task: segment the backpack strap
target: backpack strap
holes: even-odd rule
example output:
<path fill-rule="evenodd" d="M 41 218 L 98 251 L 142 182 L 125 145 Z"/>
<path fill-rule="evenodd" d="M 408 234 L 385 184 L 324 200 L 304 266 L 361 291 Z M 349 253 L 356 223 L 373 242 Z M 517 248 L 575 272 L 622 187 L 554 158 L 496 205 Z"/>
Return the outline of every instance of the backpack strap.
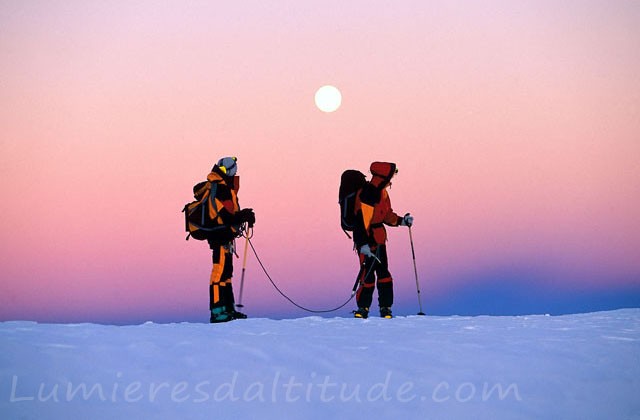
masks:
<path fill-rule="evenodd" d="M 342 216 L 342 221 L 346 221 L 348 209 L 346 204 L 350 198 L 356 195 L 357 191 L 355 191 L 343 197 L 340 204 L 343 209 Z M 352 239 L 352 238 L 347 231 L 343 227 L 342 229 L 346 236 L 350 239 Z"/>
<path fill-rule="evenodd" d="M 208 205 L 209 215 L 212 220 L 216 218 L 218 216 L 217 212 L 218 213 L 215 201 L 216 199 L 217 188 L 218 184 L 216 183 L 211 183 L 210 192 L 208 198 Z M 212 209 L 215 213 L 214 215 L 210 214 Z M 204 212 L 202 212 L 203 216 L 203 226 L 204 224 Z"/>

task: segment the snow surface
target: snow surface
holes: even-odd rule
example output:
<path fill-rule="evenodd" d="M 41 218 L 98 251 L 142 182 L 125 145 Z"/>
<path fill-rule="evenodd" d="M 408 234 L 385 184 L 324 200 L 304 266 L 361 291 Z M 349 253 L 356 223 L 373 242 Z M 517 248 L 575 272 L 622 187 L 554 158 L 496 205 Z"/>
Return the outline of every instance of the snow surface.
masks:
<path fill-rule="evenodd" d="M 469 317 L 403 316 L 389 320 L 311 317 L 285 320 L 251 319 L 216 325 L 187 323 L 116 326 L 89 324 L 42 324 L 21 321 L 0 323 L 0 418 L 175 419 L 206 418 L 235 419 L 581 419 L 621 419 L 640 418 L 640 308 L 562 316 Z"/>

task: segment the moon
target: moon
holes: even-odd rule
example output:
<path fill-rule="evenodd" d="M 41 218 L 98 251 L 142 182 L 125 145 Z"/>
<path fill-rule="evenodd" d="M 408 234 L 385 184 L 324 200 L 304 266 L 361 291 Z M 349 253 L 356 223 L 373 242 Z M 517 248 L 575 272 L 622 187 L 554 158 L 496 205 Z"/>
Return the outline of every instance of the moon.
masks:
<path fill-rule="evenodd" d="M 335 87 L 331 85 L 326 85 L 321 87 L 316 91 L 315 96 L 315 103 L 318 108 L 322 111 L 328 113 L 336 111 L 341 105 L 342 100 L 342 96 L 340 91 Z"/>

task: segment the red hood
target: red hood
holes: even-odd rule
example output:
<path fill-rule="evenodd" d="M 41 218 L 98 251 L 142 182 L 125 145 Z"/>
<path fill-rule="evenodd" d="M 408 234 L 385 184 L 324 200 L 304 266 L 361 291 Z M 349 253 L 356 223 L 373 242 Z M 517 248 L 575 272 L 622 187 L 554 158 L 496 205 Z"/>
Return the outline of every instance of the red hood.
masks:
<path fill-rule="evenodd" d="M 383 188 L 387 186 L 396 172 L 397 168 L 395 163 L 383 162 L 373 162 L 370 167 L 370 171 L 372 175 L 371 183 L 376 187 Z"/>

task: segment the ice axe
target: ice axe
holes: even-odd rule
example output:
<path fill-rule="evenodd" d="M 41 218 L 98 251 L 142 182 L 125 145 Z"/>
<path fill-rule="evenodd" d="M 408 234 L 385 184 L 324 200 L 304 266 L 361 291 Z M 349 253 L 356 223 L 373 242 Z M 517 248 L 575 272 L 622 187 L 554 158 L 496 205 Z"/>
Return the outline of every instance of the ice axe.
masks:
<path fill-rule="evenodd" d="M 373 269 L 375 264 L 375 262 L 373 262 L 371 266 L 362 279 L 358 275 L 353 286 L 351 296 L 352 298 L 357 292 L 357 290 L 361 283 L 361 279 L 363 281 L 367 278 Z M 373 255 L 372 258 L 379 263 L 381 263 L 380 259 L 375 255 Z M 365 264 L 366 263 L 362 263 L 363 268 L 364 270 Z"/>
<path fill-rule="evenodd" d="M 246 240 L 244 250 L 241 277 L 240 285 L 239 298 L 238 302 L 235 306 L 238 308 L 243 308 L 244 306 L 242 303 L 243 290 L 246 267 L 247 256 L 249 244 L 249 239 L 251 235 L 246 231 Z M 247 228 L 252 230 L 252 227 Z"/>
<path fill-rule="evenodd" d="M 409 234 L 410 241 L 412 254 L 413 264 L 415 276 L 416 286 L 420 312 L 416 315 L 420 315 L 424 316 L 425 314 L 422 308 L 420 288 L 419 283 L 417 270 L 415 254 L 413 238 L 412 237 L 412 233 L 411 226 L 408 226 Z"/>

